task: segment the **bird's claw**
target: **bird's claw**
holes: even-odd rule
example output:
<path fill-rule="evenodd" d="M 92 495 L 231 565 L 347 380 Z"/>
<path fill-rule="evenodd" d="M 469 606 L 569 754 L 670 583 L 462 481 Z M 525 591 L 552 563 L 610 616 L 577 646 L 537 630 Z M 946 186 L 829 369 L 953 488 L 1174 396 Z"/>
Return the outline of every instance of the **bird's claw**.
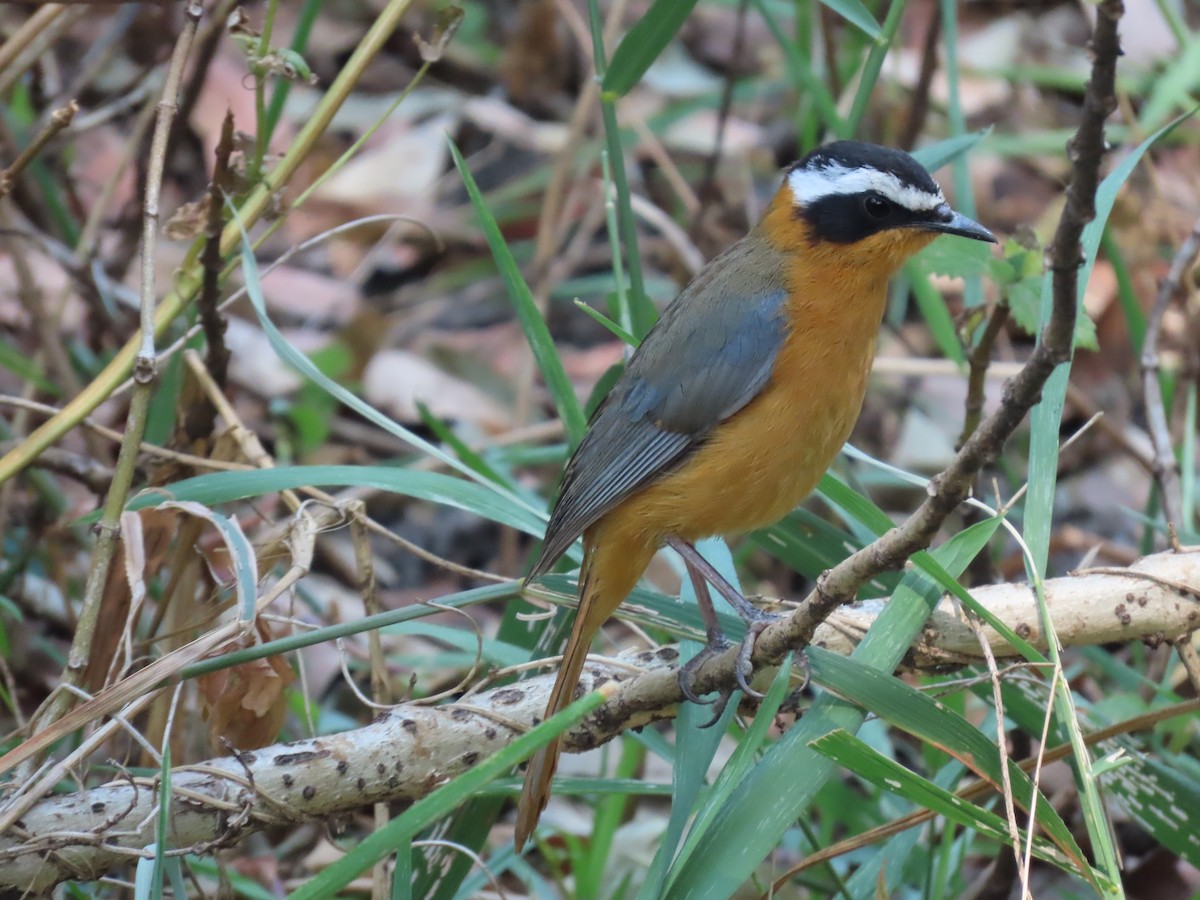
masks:
<path fill-rule="evenodd" d="M 758 637 L 769 625 L 778 620 L 779 616 L 757 611 L 754 616 L 746 620 L 746 633 L 739 645 L 738 654 L 735 667 L 735 677 L 738 687 L 748 696 L 760 700 L 764 695 L 749 685 L 749 678 L 753 673 L 752 656 L 754 647 Z"/>

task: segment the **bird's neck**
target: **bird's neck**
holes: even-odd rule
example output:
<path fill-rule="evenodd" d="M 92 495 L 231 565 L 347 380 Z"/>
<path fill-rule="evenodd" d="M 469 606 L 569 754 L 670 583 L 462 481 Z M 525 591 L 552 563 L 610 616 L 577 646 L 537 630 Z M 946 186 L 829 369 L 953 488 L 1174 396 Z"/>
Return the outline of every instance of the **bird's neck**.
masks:
<path fill-rule="evenodd" d="M 872 340 L 882 318 L 886 301 L 888 282 L 903 262 L 889 253 L 864 253 L 854 246 L 816 239 L 810 226 L 791 201 L 790 191 L 779 191 L 756 228 L 760 239 L 769 243 L 784 261 L 785 277 L 793 314 L 800 320 L 827 319 L 841 321 L 846 335 L 870 335 Z"/>

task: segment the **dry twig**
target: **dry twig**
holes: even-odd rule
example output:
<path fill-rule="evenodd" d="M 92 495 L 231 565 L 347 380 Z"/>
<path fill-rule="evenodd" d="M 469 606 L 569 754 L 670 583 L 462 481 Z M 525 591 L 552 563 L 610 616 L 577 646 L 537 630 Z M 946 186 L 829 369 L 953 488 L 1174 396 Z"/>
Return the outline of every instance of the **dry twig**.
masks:
<path fill-rule="evenodd" d="M 158 198 L 165 166 L 168 136 L 175 108 L 174 103 L 197 24 L 203 11 L 202 5 L 194 0 L 187 8 L 184 27 L 177 40 L 160 102 L 150 163 L 151 176 L 145 198 L 142 254 L 141 343 L 134 365 L 138 386 L 131 398 L 127 425 L 94 547 L 78 623 L 62 679 L 63 685 L 76 687 L 88 667 L 109 568 L 119 540 L 119 521 L 132 485 L 138 452 L 145 430 L 155 375 L 154 321 L 155 315 L 154 254 L 158 216 Z M 74 703 L 74 692 L 61 690 L 35 720 L 36 730 L 41 731 L 57 721 Z"/>
<path fill-rule="evenodd" d="M 1174 257 L 1167 275 L 1159 287 L 1153 307 L 1147 319 L 1141 358 L 1143 400 L 1145 405 L 1148 428 L 1155 451 L 1153 465 L 1154 475 L 1159 485 L 1170 544 L 1177 551 L 1180 547 L 1177 530 L 1183 526 L 1179 465 L 1175 455 L 1159 376 L 1160 364 L 1158 345 L 1163 317 L 1172 300 L 1178 292 L 1184 275 L 1200 254 L 1200 219 L 1197 219 L 1191 232 Z"/>

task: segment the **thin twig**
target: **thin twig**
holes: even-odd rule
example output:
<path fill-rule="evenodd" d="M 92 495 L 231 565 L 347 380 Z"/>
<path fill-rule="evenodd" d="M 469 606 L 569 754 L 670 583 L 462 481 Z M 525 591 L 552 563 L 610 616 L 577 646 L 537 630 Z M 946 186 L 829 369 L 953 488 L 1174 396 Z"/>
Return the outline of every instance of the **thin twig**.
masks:
<path fill-rule="evenodd" d="M 58 134 L 68 127 L 79 109 L 77 102 L 73 99 L 53 112 L 48 123 L 16 158 L 10 166 L 0 172 L 0 198 L 5 197 L 12 189 L 17 177 Z"/>
<path fill-rule="evenodd" d="M 0 46 L 0 96 L 8 97 L 12 88 L 49 50 L 57 39 L 75 23 L 89 13 L 85 7 L 73 8 L 55 3 L 45 3 L 34 13 Z"/>
<path fill-rule="evenodd" d="M 52 447 L 45 450 L 34 463 L 33 467 L 55 472 L 80 482 L 93 492 L 102 496 L 108 488 L 113 476 L 112 469 L 87 454 L 73 452 L 62 448 Z M 0 444 L 0 448 L 8 448 L 16 441 L 6 441 Z"/>
<path fill-rule="evenodd" d="M 1008 320 L 1010 311 L 1007 303 L 1000 303 L 994 308 L 986 326 L 969 358 L 969 376 L 963 428 L 958 441 L 958 447 L 962 446 L 977 428 L 982 415 L 985 397 L 985 384 L 995 342 Z"/>
<path fill-rule="evenodd" d="M 226 324 L 217 310 L 222 262 L 220 239 L 223 228 L 224 195 L 232 192 L 234 178 L 230 163 L 234 147 L 234 123 L 232 111 L 227 111 L 215 152 L 214 170 L 209 192 L 209 206 L 205 248 L 201 255 L 204 277 L 200 293 L 197 298 L 199 315 L 205 334 L 207 368 L 217 386 L 223 390 L 226 386 L 230 353 L 224 339 Z"/>
<path fill-rule="evenodd" d="M 1193 691 L 1200 695 L 1200 657 L 1193 643 L 1194 635 L 1189 635 L 1178 640 L 1174 644 L 1191 684 Z"/>
<path fill-rule="evenodd" d="M 222 236 L 222 251 L 228 253 L 241 244 L 243 228 L 249 228 L 269 212 L 278 193 L 288 184 L 362 76 L 367 64 L 391 37 L 400 19 L 414 0 L 388 0 L 301 128 L 288 149 L 266 177 L 241 204 L 239 211 L 240 222 L 227 225 Z M 28 465 L 40 451 L 58 439 L 109 397 L 130 372 L 139 348 L 139 338 L 135 336 L 123 346 L 81 394 L 70 401 L 59 414 L 29 435 L 25 441 L 0 459 L 0 482 L 7 480 Z M 161 331 L 178 316 L 192 299 L 199 286 L 200 274 L 194 247 L 182 263 L 174 284 L 159 306 L 156 327 Z"/>
<path fill-rule="evenodd" d="M 147 442 L 142 442 L 137 449 L 147 455 L 182 464 L 190 467 L 218 471 L 243 471 L 252 470 L 257 467 L 248 464 L 224 461 L 176 451 Z M 62 410 L 58 407 L 26 398 L 0 394 L 0 406 L 9 406 L 19 409 L 24 409 L 50 416 L 56 415 Z M 79 424 L 91 432 L 119 444 L 124 440 L 124 433 L 108 427 L 89 418 L 85 418 Z"/>
<path fill-rule="evenodd" d="M 1160 286 L 1147 321 L 1141 357 L 1142 388 L 1149 434 L 1155 450 L 1154 475 L 1159 485 L 1170 544 L 1178 552 L 1180 546 L 1177 530 L 1183 523 L 1179 465 L 1173 448 L 1159 375 L 1160 363 L 1158 346 L 1162 320 L 1169 305 L 1178 292 L 1184 275 L 1200 254 L 1200 219 L 1196 219 L 1191 232 L 1174 257 L 1166 277 Z"/>

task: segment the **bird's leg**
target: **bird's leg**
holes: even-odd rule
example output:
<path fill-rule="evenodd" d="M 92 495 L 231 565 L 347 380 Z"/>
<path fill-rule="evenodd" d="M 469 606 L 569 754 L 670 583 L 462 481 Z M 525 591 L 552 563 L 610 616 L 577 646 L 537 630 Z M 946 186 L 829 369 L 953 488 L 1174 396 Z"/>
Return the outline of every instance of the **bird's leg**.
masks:
<path fill-rule="evenodd" d="M 685 558 L 685 564 L 693 587 L 697 602 L 705 627 L 707 640 L 704 648 L 679 669 L 678 680 L 681 691 L 688 701 L 702 705 L 712 702 L 702 700 L 694 691 L 696 672 L 705 661 L 727 649 L 730 645 L 721 627 L 703 574 Z M 722 701 L 720 708 L 725 707 Z"/>
<path fill-rule="evenodd" d="M 668 538 L 666 543 L 683 558 L 691 573 L 694 569 L 728 601 L 745 623 L 747 632 L 740 645 L 735 673 L 738 686 L 751 697 L 762 697 L 761 693 L 750 687 L 747 680 L 752 671 L 751 656 L 756 638 L 776 617 L 761 611 L 748 602 L 743 595 L 725 579 L 718 570 L 701 555 L 691 543 L 673 536 Z"/>

